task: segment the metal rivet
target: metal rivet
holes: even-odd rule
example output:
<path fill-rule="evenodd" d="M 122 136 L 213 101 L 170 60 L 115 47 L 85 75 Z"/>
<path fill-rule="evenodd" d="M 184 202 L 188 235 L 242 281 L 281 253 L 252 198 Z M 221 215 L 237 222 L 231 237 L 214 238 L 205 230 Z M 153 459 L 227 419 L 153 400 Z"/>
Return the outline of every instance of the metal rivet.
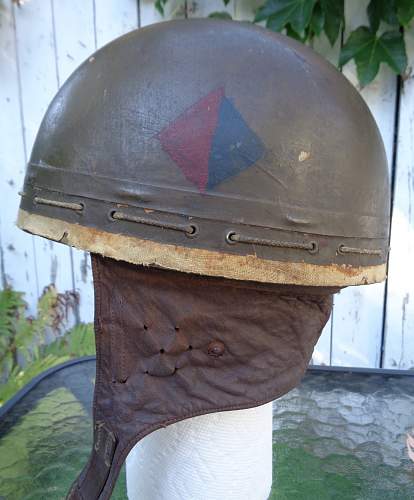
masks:
<path fill-rule="evenodd" d="M 225 237 L 227 243 L 233 245 L 237 243 L 237 235 L 235 231 L 231 230 L 232 231 L 228 231 Z"/>

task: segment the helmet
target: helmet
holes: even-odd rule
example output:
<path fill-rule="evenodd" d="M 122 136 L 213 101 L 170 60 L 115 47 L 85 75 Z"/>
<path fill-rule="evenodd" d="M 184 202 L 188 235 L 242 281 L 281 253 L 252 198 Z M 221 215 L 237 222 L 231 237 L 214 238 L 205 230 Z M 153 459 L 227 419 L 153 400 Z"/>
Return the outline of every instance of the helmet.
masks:
<path fill-rule="evenodd" d="M 389 187 L 384 147 L 373 117 L 357 91 L 337 70 L 310 49 L 286 37 L 243 23 L 224 23 L 217 19 L 168 22 L 135 31 L 105 46 L 73 73 L 50 105 L 39 130 L 29 162 L 18 219 L 20 229 L 118 260 L 209 276 L 274 283 L 345 287 L 384 280 L 389 228 Z"/>
<path fill-rule="evenodd" d="M 30 158 L 17 222 L 23 230 L 93 252 L 96 321 L 97 369 L 94 405 L 94 444 L 89 463 L 71 488 L 68 499 L 108 499 L 122 463 L 132 446 L 148 433 L 182 419 L 212 412 L 253 407 L 277 398 L 295 386 L 306 369 L 313 348 L 332 309 L 332 294 L 343 286 L 375 282 L 384 279 L 389 227 L 389 188 L 383 144 L 373 118 L 356 90 L 330 65 L 298 42 L 251 25 L 211 20 L 167 22 L 130 33 L 107 45 L 77 69 L 53 100 L 42 123 Z"/>

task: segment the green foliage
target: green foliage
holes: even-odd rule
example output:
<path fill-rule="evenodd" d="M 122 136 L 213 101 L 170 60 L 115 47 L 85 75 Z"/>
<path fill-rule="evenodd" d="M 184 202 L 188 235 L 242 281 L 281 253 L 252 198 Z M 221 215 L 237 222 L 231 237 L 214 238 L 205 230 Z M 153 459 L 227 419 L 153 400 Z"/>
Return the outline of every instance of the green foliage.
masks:
<path fill-rule="evenodd" d="M 43 351 L 46 356 L 52 355 L 52 356 L 73 358 L 83 356 L 91 355 L 95 353 L 95 345 L 93 328 L 91 324 L 79 324 L 73 328 L 66 334 L 45 347 Z"/>
<path fill-rule="evenodd" d="M 378 72 L 380 64 L 383 62 L 387 63 L 393 70 L 396 74 L 402 74 L 407 66 L 407 58 L 405 52 L 404 40 L 402 34 L 397 31 L 388 31 L 379 36 L 368 28 L 362 26 L 351 33 L 341 52 L 340 61 L 341 66 L 347 63 L 350 59 L 354 59 L 356 64 L 358 79 L 362 86 L 366 85 L 374 79 Z"/>
<path fill-rule="evenodd" d="M 361 26 L 350 33 L 348 38 L 342 47 L 339 62 L 341 67 L 352 59 L 356 62 L 358 79 L 362 87 L 369 84 L 377 75 L 381 63 L 387 63 L 396 74 L 403 74 L 408 66 L 402 27 L 411 21 L 414 16 L 414 0 L 371 0 L 367 7 L 369 26 Z M 266 0 L 264 4 L 257 10 L 255 22 L 265 22 L 266 27 L 274 31 L 280 31 L 285 30 L 286 34 L 304 43 L 311 42 L 315 36 L 320 36 L 324 32 L 332 46 L 337 40 L 341 31 L 345 27 L 344 8 L 344 0 Z M 392 28 L 383 33 L 378 33 L 382 23 Z"/>
<path fill-rule="evenodd" d="M 41 357 L 33 361 L 24 369 L 22 369 L 17 366 L 12 370 L 7 381 L 0 386 L 0 406 L 6 402 L 9 399 L 34 377 L 53 366 L 54 366 L 69 359 L 68 357 L 60 357 L 58 358 L 52 355 Z"/>
<path fill-rule="evenodd" d="M 324 30 L 327 37 L 332 46 L 333 46 L 338 38 L 339 34 L 345 23 L 344 18 L 344 0 L 321 0 L 320 2 L 322 10 L 324 14 Z M 316 32 L 315 34 L 319 36 Z"/>
<path fill-rule="evenodd" d="M 397 3 L 397 16 L 400 24 L 404 26 L 408 26 L 408 25 L 414 17 L 414 4 L 413 0 L 399 0 Z"/>
<path fill-rule="evenodd" d="M 371 30 L 375 33 L 378 29 L 380 25 L 381 21 L 394 26 L 399 24 L 397 15 L 395 7 L 395 2 L 392 0 L 371 0 L 367 8 L 367 13 Z"/>
<path fill-rule="evenodd" d="M 316 4 L 316 0 L 268 0 L 257 11 L 254 21 L 257 22 L 266 21 L 266 27 L 274 31 L 280 31 L 288 27 L 297 37 L 306 38 L 305 30 L 310 24 L 314 8 Z"/>
<path fill-rule="evenodd" d="M 22 294 L 6 289 L 0 292 L 0 368 L 2 372 L 9 372 L 12 368 L 17 355 L 17 348 L 15 338 L 16 323 L 18 322 L 18 318 L 21 313 L 25 309 L 25 305 L 22 299 Z"/>
<path fill-rule="evenodd" d="M 162 15 L 164 15 L 164 8 L 167 2 L 167 0 L 155 0 L 155 7 L 158 12 Z"/>
<path fill-rule="evenodd" d="M 210 14 L 209 15 L 210 18 L 220 19 L 227 20 L 232 20 L 232 18 L 230 14 L 228 12 L 224 11 L 219 11 L 221 12 L 213 12 Z"/>
<path fill-rule="evenodd" d="M 24 364 L 28 363 L 34 360 L 38 357 L 38 345 L 43 344 L 45 331 L 47 327 L 52 325 L 53 321 L 53 316 L 52 312 L 57 300 L 57 294 L 55 288 L 51 288 L 46 290 L 40 299 L 38 305 L 38 314 L 36 318 L 26 318 L 26 305 L 23 299 L 23 294 L 10 289 L 0 290 L 0 375 L 6 376 L 14 370 L 18 365 L 18 355 Z"/>
<path fill-rule="evenodd" d="M 368 84 L 377 76 L 381 63 L 387 64 L 396 74 L 403 75 L 407 68 L 407 59 L 404 36 L 404 30 L 414 18 L 414 0 L 370 0 L 367 8 L 368 26 L 360 26 L 348 34 L 347 40 L 343 43 L 338 64 L 341 68 L 351 60 L 355 61 L 359 81 L 362 87 Z M 283 31 L 287 35 L 303 43 L 312 44 L 314 38 L 325 34 L 331 45 L 335 45 L 345 28 L 345 9 L 344 0 L 264 0 L 256 11 L 254 22 L 263 23 L 270 30 L 279 32 Z M 224 19 L 231 19 L 231 14 L 224 12 L 212 12 L 209 17 Z M 160 12 L 164 14 L 164 7 L 168 0 L 156 0 L 155 5 Z M 226 7 L 230 0 L 222 0 Z M 251 0 L 252 8 L 255 4 L 255 0 Z"/>
<path fill-rule="evenodd" d="M 23 368 L 16 364 L 9 374 L 8 381 L 0 386 L 0 406 L 11 397 L 34 377 L 46 370 L 58 364 L 77 357 L 95 354 L 94 334 L 92 325 L 81 324 L 76 326 L 64 335 L 48 345 L 39 345 L 37 357 L 33 359 Z"/>
<path fill-rule="evenodd" d="M 59 298 L 55 288 L 49 287 L 38 301 L 37 315 L 34 319 L 26 317 L 26 307 L 22 293 L 7 289 L 0 291 L 0 375 L 6 382 L 0 386 L 0 405 L 8 399 L 35 376 L 53 366 L 74 357 L 93 354 L 95 353 L 93 330 L 92 325 L 77 325 L 65 335 L 47 345 L 44 332 L 49 328 L 56 325 L 56 316 L 55 311 Z"/>

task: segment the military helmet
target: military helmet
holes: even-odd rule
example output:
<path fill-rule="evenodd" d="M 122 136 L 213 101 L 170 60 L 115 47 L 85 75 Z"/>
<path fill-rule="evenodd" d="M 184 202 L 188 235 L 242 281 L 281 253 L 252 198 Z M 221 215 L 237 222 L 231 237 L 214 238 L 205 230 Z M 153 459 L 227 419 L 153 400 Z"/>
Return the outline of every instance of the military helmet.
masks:
<path fill-rule="evenodd" d="M 107 45 L 82 64 L 61 88 L 48 109 L 35 142 L 27 171 L 18 219 L 20 229 L 85 250 L 127 262 L 204 275 L 272 283 L 329 286 L 348 286 L 383 281 L 388 248 L 389 214 L 389 187 L 384 146 L 372 115 L 357 91 L 336 69 L 310 49 L 289 38 L 246 23 L 228 22 L 213 19 L 165 22 L 129 33 Z"/>

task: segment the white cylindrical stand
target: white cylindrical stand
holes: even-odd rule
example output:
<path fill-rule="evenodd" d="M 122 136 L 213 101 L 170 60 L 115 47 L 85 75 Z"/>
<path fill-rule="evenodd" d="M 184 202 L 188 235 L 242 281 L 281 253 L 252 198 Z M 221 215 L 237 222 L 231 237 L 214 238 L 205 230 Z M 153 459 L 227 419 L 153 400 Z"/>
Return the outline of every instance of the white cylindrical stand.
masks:
<path fill-rule="evenodd" d="M 224 412 L 205 415 L 182 421 L 150 434 L 135 446 L 128 456 L 126 463 L 128 499 L 134 500 L 265 500 L 269 497 L 272 481 L 272 403 L 252 409 Z"/>

